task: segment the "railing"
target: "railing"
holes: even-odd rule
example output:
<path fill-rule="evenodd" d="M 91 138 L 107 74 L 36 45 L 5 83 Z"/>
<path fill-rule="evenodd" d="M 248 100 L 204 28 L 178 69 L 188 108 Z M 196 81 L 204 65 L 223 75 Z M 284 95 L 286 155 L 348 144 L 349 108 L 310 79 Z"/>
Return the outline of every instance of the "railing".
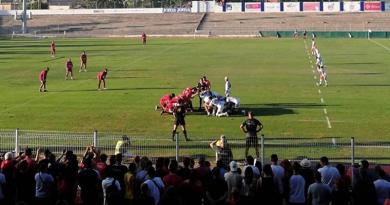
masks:
<path fill-rule="evenodd" d="M 305 138 L 263 137 L 259 137 L 260 154 L 259 159 L 263 164 L 268 162 L 269 157 L 274 153 L 278 154 L 280 159 L 299 160 L 306 158 L 313 161 L 317 161 L 321 156 L 327 156 L 331 161 L 349 164 L 353 164 L 356 160 L 366 159 L 375 164 L 390 164 L 390 141 L 364 141 L 351 138 Z M 0 130 L 0 153 L 12 151 L 17 153 L 28 147 L 35 151 L 39 148 L 44 149 L 48 149 L 54 153 L 59 154 L 66 150 L 71 150 L 76 154 L 80 156 L 83 154 L 87 146 L 92 145 L 96 147 L 103 153 L 110 155 L 114 154 L 117 142 L 122 139 L 122 134 L 117 134 L 101 133 L 97 131 L 92 131 L 88 133 L 84 133 L 49 131 L 39 131 L 21 130 L 17 129 L 15 130 Z M 213 162 L 217 153 L 208 146 L 212 140 L 203 137 L 204 141 L 192 141 L 186 142 L 177 134 L 175 143 L 172 139 L 168 139 L 153 137 L 142 137 L 128 136 L 130 140 L 130 145 L 128 151 L 132 156 L 146 156 L 153 159 L 160 157 L 166 157 L 180 159 L 186 156 L 194 158 L 204 157 Z M 243 161 L 245 157 L 245 137 L 227 137 L 229 143 L 233 154 L 233 159 L 239 161 Z M 254 148 L 250 148 L 250 155 L 255 156 Z"/>

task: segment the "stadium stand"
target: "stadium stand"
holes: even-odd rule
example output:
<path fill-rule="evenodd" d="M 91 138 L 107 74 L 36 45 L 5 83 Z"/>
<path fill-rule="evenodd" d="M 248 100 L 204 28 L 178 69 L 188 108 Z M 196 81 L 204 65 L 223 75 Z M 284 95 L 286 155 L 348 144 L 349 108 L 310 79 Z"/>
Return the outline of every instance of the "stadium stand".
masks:
<path fill-rule="evenodd" d="M 199 33 L 203 32 L 206 33 L 210 32 L 216 35 L 237 35 L 241 34 L 244 35 L 253 34 L 259 31 L 293 31 L 296 29 L 300 31 L 306 30 L 311 31 L 366 31 L 370 29 L 373 31 L 390 31 L 390 13 L 260 13 L 228 13 L 224 14 L 212 13 L 208 13 L 204 22 L 199 28 Z"/>
<path fill-rule="evenodd" d="M 28 21 L 29 32 L 33 34 L 46 35 L 63 35 L 65 30 L 67 36 L 74 37 L 103 36 L 108 36 L 112 35 L 116 36 L 137 35 L 144 32 L 150 35 L 192 35 L 196 29 L 196 34 L 233 35 L 253 35 L 261 31 L 293 31 L 296 29 L 300 31 L 366 31 L 369 29 L 373 31 L 390 31 L 390 13 L 386 12 L 380 13 L 221 13 L 207 13 L 206 15 L 198 13 L 184 13 L 174 14 L 170 13 L 158 14 L 124 14 L 110 15 L 106 14 L 92 15 L 35 15 L 32 19 Z M 0 34 L 11 34 L 20 30 L 21 22 L 14 20 L 14 16 L 0 16 Z M 58 21 L 65 18 L 67 19 L 66 23 Z"/>
<path fill-rule="evenodd" d="M 35 16 L 30 20 L 28 22 L 29 32 L 34 34 L 47 35 L 63 35 L 65 30 L 67 36 L 72 37 L 104 36 L 117 35 L 125 36 L 126 35 L 140 35 L 143 31 L 149 35 L 157 34 L 160 35 L 168 35 L 173 34 L 177 35 L 192 34 L 201 18 L 203 14 L 122 14 L 110 15 L 101 14 L 97 15 L 49 15 Z M 12 16 L 2 16 L 1 21 L 0 34 L 12 34 L 12 32 L 20 30 L 21 22 L 14 20 Z M 66 22 L 60 20 L 67 18 Z"/>

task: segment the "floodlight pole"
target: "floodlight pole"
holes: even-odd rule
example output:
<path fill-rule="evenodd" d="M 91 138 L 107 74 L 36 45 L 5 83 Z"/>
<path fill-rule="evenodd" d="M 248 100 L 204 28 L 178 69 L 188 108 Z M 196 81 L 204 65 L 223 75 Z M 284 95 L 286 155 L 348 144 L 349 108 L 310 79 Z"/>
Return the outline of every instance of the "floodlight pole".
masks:
<path fill-rule="evenodd" d="M 26 3 L 27 5 L 27 0 L 23 0 L 23 7 L 22 18 L 21 16 L 22 20 L 22 33 L 25 34 L 27 30 L 27 7 Z"/>

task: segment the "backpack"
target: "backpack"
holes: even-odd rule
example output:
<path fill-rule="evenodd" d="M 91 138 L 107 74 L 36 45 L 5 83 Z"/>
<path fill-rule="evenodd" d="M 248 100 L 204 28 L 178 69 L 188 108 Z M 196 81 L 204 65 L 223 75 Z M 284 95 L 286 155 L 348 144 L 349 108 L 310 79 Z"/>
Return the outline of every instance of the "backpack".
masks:
<path fill-rule="evenodd" d="M 114 179 L 112 183 L 106 189 L 106 204 L 109 205 L 114 205 L 118 204 L 121 197 L 121 193 L 120 191 L 117 187 L 115 182 L 118 180 Z"/>

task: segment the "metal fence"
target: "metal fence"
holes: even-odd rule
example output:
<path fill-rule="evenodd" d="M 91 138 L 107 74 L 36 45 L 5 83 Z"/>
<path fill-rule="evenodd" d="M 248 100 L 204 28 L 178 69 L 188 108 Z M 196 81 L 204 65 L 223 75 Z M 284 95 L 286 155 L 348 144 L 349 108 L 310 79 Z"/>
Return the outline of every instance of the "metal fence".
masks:
<path fill-rule="evenodd" d="M 279 159 L 300 160 L 304 158 L 314 161 L 318 161 L 320 157 L 326 156 L 332 161 L 347 164 L 352 164 L 356 161 L 363 159 L 367 159 L 374 164 L 390 164 L 390 141 L 360 141 L 353 138 L 290 138 L 262 137 L 259 139 L 260 149 L 260 154 L 259 159 L 263 164 L 268 162 L 271 154 L 278 153 Z M 41 131 L 21 130 L 17 129 L 15 130 L 0 130 L 0 152 L 3 153 L 13 151 L 17 153 L 28 147 L 35 151 L 39 148 L 44 149 L 48 149 L 56 154 L 60 154 L 64 150 L 71 150 L 76 154 L 81 156 L 89 145 L 94 145 L 103 153 L 110 155 L 114 154 L 117 142 L 122 139 L 122 134 L 117 134 L 101 133 L 97 131 L 86 133 L 63 132 L 51 131 Z M 204 157 L 211 161 L 215 161 L 217 153 L 208 146 L 213 139 L 198 140 L 186 142 L 178 135 L 176 141 L 154 137 L 139 137 L 129 136 L 130 140 L 130 147 L 128 151 L 134 156 L 146 156 L 152 159 L 159 157 L 166 157 L 180 159 L 182 157 L 190 157 L 195 158 Z M 245 139 L 228 137 L 227 139 L 232 151 L 234 160 L 243 161 L 245 157 Z M 256 156 L 253 148 L 249 148 L 249 155 Z"/>

